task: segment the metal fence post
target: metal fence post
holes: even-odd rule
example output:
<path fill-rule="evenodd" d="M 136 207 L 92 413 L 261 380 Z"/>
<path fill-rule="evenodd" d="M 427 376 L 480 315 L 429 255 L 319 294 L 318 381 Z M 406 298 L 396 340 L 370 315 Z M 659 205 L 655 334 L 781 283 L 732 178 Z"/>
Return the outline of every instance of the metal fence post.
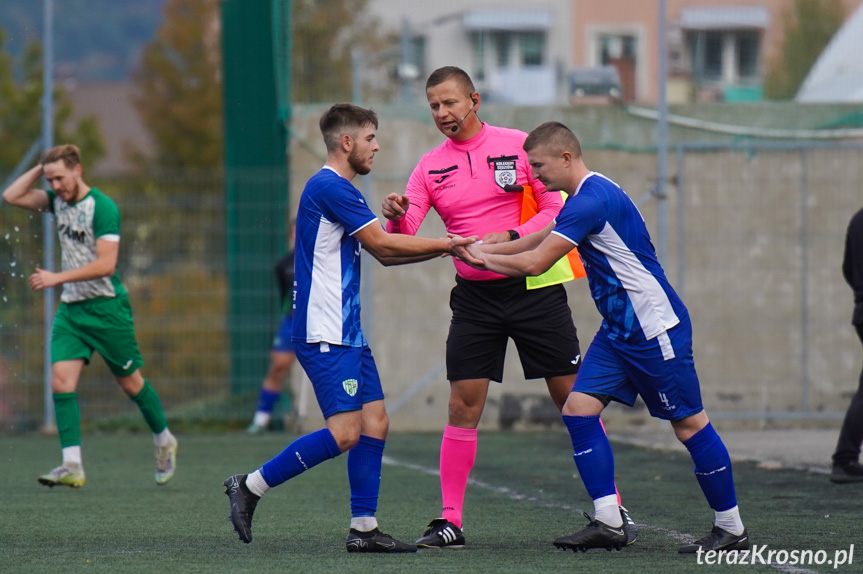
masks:
<path fill-rule="evenodd" d="M 677 277 L 677 283 L 675 287 L 680 297 L 685 301 L 685 201 L 684 154 L 683 145 L 678 145 L 676 149 L 676 176 L 677 198 L 676 215 Z"/>
<path fill-rule="evenodd" d="M 53 0 L 46 0 L 44 6 L 44 18 L 43 41 L 44 51 L 43 58 L 42 149 L 43 153 L 54 147 L 53 88 Z M 43 369 L 44 385 L 44 429 L 55 429 L 55 423 L 52 384 L 51 341 L 53 322 L 55 289 L 50 287 L 43 290 L 44 365 Z M 53 271 L 55 267 L 54 235 L 55 231 L 54 217 L 49 211 L 42 216 L 43 230 L 43 265 L 46 270 Z"/>
<path fill-rule="evenodd" d="M 809 274 L 808 253 L 808 155 L 806 148 L 800 148 L 800 155 L 801 168 L 800 177 L 800 237 L 801 259 L 800 279 L 801 285 L 801 345 L 800 349 L 801 365 L 801 409 L 803 413 L 808 413 L 810 409 L 810 393 L 808 341 L 809 337 L 808 307 L 809 291 L 808 278 Z"/>

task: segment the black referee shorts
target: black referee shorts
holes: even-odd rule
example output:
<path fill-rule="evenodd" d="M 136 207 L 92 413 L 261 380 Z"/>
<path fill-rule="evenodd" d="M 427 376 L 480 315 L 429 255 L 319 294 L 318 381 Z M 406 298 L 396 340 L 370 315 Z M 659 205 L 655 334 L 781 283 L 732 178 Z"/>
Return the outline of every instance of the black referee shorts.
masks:
<path fill-rule="evenodd" d="M 561 284 L 528 291 L 524 278 L 509 278 L 487 281 L 470 281 L 457 276 L 455 287 L 451 290 L 450 305 L 453 314 L 446 346 L 447 379 L 451 381 L 484 378 L 502 382 L 507 341 L 511 337 L 516 345 L 526 380 L 576 374 L 581 361 L 576 328 L 573 322 L 564 287 Z"/>

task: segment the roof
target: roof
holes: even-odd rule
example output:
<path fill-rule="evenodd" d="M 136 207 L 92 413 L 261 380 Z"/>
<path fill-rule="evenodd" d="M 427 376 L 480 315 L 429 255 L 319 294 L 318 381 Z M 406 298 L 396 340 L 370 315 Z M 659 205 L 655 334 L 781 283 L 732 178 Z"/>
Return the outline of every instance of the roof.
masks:
<path fill-rule="evenodd" d="M 805 79 L 795 99 L 799 102 L 810 103 L 845 102 L 863 102 L 863 59 L 860 55 L 863 51 L 863 5 L 861 5 L 841 27 L 821 54 Z"/>
<path fill-rule="evenodd" d="M 536 30 L 543 30 L 551 28 L 553 24 L 553 16 L 548 10 L 536 9 L 510 10 L 504 9 L 477 9 L 466 12 L 463 19 L 465 29 L 474 31 L 479 30 L 523 31 Z"/>
<path fill-rule="evenodd" d="M 682 9 L 679 24 L 681 28 L 691 30 L 719 30 L 742 29 L 765 29 L 769 27 L 770 21 L 769 9 L 765 6 L 708 6 L 706 7 L 686 7 Z"/>

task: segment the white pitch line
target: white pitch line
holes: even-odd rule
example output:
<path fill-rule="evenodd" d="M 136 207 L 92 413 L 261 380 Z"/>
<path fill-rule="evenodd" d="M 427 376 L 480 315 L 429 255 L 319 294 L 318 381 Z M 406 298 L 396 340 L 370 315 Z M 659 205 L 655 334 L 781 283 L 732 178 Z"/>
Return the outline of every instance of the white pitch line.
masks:
<path fill-rule="evenodd" d="M 507 487 L 493 485 L 489 483 L 469 478 L 468 485 L 477 487 L 503 495 L 513 500 L 528 502 L 542 508 L 549 508 L 559 510 L 572 511 L 580 514 L 585 511 L 578 507 L 574 507 L 556 502 L 548 502 L 537 497 L 518 492 Z M 695 536 L 674 530 L 642 523 L 636 522 L 637 528 L 657 532 L 665 535 L 680 543 L 687 543 L 694 540 Z M 384 455 L 382 462 L 388 465 L 409 469 L 431 476 L 440 476 L 439 470 L 411 463 L 403 462 Z M 819 572 L 791 565 L 768 563 L 767 565 L 788 574 L 819 574 Z"/>

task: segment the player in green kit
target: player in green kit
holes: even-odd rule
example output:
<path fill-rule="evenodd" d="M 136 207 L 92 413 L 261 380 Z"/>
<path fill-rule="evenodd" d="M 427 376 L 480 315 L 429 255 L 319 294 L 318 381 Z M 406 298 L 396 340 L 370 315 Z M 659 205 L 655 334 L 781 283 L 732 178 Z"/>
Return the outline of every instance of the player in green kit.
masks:
<path fill-rule="evenodd" d="M 52 487 L 59 485 L 81 488 L 85 481 L 81 450 L 79 413 L 76 391 L 81 372 L 95 350 L 102 356 L 122 389 L 138 406 L 153 434 L 156 454 L 155 482 L 162 486 L 173 476 L 176 464 L 177 440 L 168 429 L 158 395 L 141 374 L 142 360 L 135 337 L 132 310 L 125 290 L 116 271 L 120 236 L 120 213 L 113 201 L 83 181 L 79 149 L 72 145 L 62 145 L 47 151 L 39 164 L 16 179 L 3 193 L 3 200 L 12 205 L 36 212 L 50 211 L 55 215 L 62 256 L 62 272 L 53 272 L 38 268 L 28 280 L 33 291 L 62 285 L 61 304 L 55 316 L 51 338 L 52 388 L 56 422 L 62 449 L 63 464 L 38 478 L 39 483 Z M 45 190 L 32 188 L 43 175 L 51 189 Z"/>

